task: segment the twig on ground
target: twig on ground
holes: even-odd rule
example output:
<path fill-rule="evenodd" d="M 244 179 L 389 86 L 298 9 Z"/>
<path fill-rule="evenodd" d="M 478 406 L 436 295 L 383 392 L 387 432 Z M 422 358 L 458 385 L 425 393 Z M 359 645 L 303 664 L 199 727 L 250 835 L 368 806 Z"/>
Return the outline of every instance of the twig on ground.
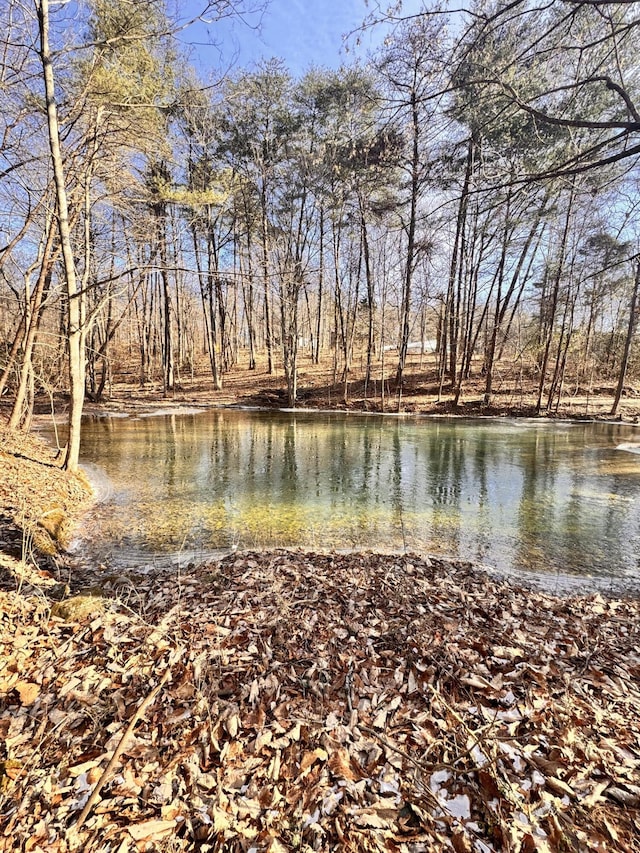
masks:
<path fill-rule="evenodd" d="M 171 668 L 169 665 L 160 681 L 140 704 L 134 713 L 108 764 L 97 783 L 75 824 L 74 828 L 77 832 L 82 826 L 99 799 L 100 792 L 120 758 L 137 723 L 153 702 L 171 675 Z"/>

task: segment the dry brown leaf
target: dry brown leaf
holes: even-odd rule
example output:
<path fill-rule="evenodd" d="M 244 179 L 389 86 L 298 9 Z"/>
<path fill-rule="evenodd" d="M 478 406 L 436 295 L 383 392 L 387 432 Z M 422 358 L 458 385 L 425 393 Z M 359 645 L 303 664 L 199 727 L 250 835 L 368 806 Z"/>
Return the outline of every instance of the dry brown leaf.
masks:
<path fill-rule="evenodd" d="M 68 770 L 69 776 L 76 777 L 88 772 L 101 764 L 103 756 L 99 758 L 90 760 L 74 766 L 69 767 Z"/>
<path fill-rule="evenodd" d="M 24 706 L 29 706 L 35 703 L 40 694 L 40 687 L 36 683 L 20 680 L 15 684 L 14 688 L 18 693 L 20 699 L 20 703 Z"/>
<path fill-rule="evenodd" d="M 223 832 L 231 827 L 233 823 L 233 815 L 215 806 L 212 813 L 214 830 L 217 834 Z"/>
<path fill-rule="evenodd" d="M 494 646 L 491 653 L 496 657 L 511 660 L 518 658 L 526 659 L 526 655 L 523 649 L 518 647 L 504 646 L 498 645 L 500 646 Z"/>
<path fill-rule="evenodd" d="M 167 836 L 176 828 L 177 820 L 149 820 L 140 823 L 129 825 L 127 831 L 135 841 L 139 841 L 143 840 L 148 841 L 158 840 Z"/>
<path fill-rule="evenodd" d="M 314 750 L 305 752 L 300 763 L 300 771 L 302 773 L 308 769 L 317 761 L 326 761 L 328 757 L 326 751 L 320 748 Z"/>
<path fill-rule="evenodd" d="M 358 826 L 382 829 L 390 829 L 392 825 L 387 818 L 386 818 L 377 811 L 376 810 L 358 812 L 355 817 L 355 822 Z"/>
<path fill-rule="evenodd" d="M 372 722 L 372 727 L 380 729 L 384 729 L 386 725 L 387 718 L 388 712 L 386 708 L 383 708 L 378 711 Z"/>
<path fill-rule="evenodd" d="M 547 776 L 545 781 L 548 788 L 556 794 L 560 796 L 567 796 L 572 799 L 576 799 L 577 796 L 575 790 L 568 784 L 554 776 Z"/>
<path fill-rule="evenodd" d="M 237 736 L 239 729 L 241 725 L 240 717 L 236 714 L 231 714 L 225 721 L 225 727 L 231 738 L 235 738 Z"/>
<path fill-rule="evenodd" d="M 620 840 L 620 835 L 616 828 L 606 816 L 604 818 L 604 823 L 607 831 L 612 841 L 618 843 Z"/>
<path fill-rule="evenodd" d="M 460 680 L 462 684 L 479 689 L 486 690 L 493 690 L 492 684 L 481 676 L 475 674 L 471 674 L 461 678 Z"/>
<path fill-rule="evenodd" d="M 640 806 L 640 795 L 631 792 L 617 786 L 611 786 L 606 789 L 606 796 L 625 806 L 634 808 Z"/>
<path fill-rule="evenodd" d="M 358 778 L 351 768 L 351 762 L 348 751 L 344 748 L 340 748 L 331 754 L 327 763 L 329 768 L 335 776 L 350 781 L 354 781 Z"/>
<path fill-rule="evenodd" d="M 452 845 L 456 853 L 473 853 L 473 848 L 469 836 L 464 832 L 454 832 L 451 839 Z M 525 853 L 525 851 L 521 852 Z"/>
<path fill-rule="evenodd" d="M 610 783 L 610 780 L 605 780 L 596 784 L 592 791 L 582 799 L 581 804 L 586 808 L 591 808 L 599 802 L 605 799 L 603 795 Z"/>

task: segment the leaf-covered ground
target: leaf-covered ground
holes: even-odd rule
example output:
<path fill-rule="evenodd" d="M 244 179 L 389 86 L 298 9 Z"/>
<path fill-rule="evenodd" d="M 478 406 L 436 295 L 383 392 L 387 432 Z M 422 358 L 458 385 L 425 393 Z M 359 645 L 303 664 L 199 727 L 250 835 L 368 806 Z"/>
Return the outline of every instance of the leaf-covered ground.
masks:
<path fill-rule="evenodd" d="M 41 562 L 43 552 L 52 556 L 67 541 L 78 513 L 87 505 L 91 494 L 88 483 L 82 475 L 73 476 L 60 469 L 62 459 L 45 444 L 31 436 L 8 430 L 0 423 L 0 566 L 7 556 L 32 559 L 36 551 Z"/>
<path fill-rule="evenodd" d="M 174 572 L 158 570 L 84 580 L 104 593 L 54 600 L 67 592 L 42 572 L 21 577 L 21 588 L 0 592 L 0 849 L 33 851 L 375 851 L 640 851 L 640 608 L 638 602 L 593 596 L 568 599 L 517 588 L 461 565 L 413 556 L 273 552 L 235 554 L 218 563 Z"/>

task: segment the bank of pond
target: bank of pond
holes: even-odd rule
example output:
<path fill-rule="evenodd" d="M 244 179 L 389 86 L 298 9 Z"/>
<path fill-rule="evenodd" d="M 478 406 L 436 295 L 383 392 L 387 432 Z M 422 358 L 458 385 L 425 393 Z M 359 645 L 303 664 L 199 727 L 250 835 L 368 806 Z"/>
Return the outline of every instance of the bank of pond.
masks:
<path fill-rule="evenodd" d="M 524 577 L 533 574 L 572 588 L 634 588 L 639 578 L 640 527 L 640 429 L 632 424 L 518 419 L 480 419 L 368 416 L 341 413 L 256 411 L 219 409 L 149 412 L 146 416 L 86 418 L 81 456 L 100 498 L 82 533 L 87 557 L 115 566 L 187 554 L 196 559 L 228 549 L 291 547 L 408 551 L 447 555 Z"/>

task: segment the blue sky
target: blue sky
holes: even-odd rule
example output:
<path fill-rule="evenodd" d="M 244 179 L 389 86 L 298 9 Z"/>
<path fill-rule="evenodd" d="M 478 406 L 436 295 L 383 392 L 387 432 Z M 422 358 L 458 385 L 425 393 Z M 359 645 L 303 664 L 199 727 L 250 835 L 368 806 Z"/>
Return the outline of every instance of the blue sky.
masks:
<path fill-rule="evenodd" d="M 204 27 L 185 35 L 185 41 L 194 42 L 197 38 L 199 43 L 193 44 L 194 60 L 202 70 L 231 64 L 244 67 L 272 57 L 281 58 L 296 77 L 313 65 L 335 68 L 344 62 L 350 62 L 354 56 L 365 56 L 366 50 L 382 41 L 384 34 L 381 28 L 362 36 L 362 43 L 359 48 L 350 40 L 352 51 L 345 53 L 343 36 L 359 27 L 370 11 L 364 0 L 270 0 L 267 8 L 261 16 L 257 14 L 247 16 L 247 24 L 237 20 L 223 20 L 212 25 L 207 35 Z M 417 11 L 422 5 L 421 0 L 404 0 L 403 9 L 404 13 Z M 209 40 L 215 42 L 217 47 L 207 44 Z"/>

